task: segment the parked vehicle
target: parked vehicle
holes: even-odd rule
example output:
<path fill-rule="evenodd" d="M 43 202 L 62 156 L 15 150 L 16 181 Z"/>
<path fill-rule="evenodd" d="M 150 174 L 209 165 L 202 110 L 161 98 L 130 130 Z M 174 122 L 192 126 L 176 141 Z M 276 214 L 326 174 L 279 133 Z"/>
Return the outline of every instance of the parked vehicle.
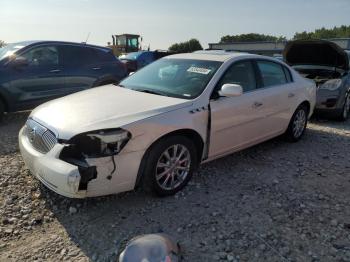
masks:
<path fill-rule="evenodd" d="M 127 54 L 121 55 L 119 58 L 126 66 L 129 73 L 134 72 L 155 61 L 170 54 L 166 51 L 137 51 L 139 52 L 134 52 Z"/>
<path fill-rule="evenodd" d="M 0 49 L 0 118 L 4 112 L 9 112 L 30 109 L 46 101 L 89 88 L 112 83 L 118 82 L 127 75 L 126 69 L 120 61 L 115 57 L 110 49 L 91 45 L 52 41 L 29 41 L 11 44 Z"/>
<path fill-rule="evenodd" d="M 187 184 L 198 165 L 243 149 L 282 134 L 292 141 L 298 141 L 304 133 L 308 119 L 312 115 L 316 99 L 316 90 L 315 83 L 302 77 L 295 71 L 284 63 L 272 58 L 248 54 L 220 52 L 204 52 L 168 56 L 153 63 L 125 79 L 118 85 L 110 85 L 81 92 L 43 104 L 34 110 L 19 135 L 19 144 L 24 161 L 33 174 L 51 190 L 68 197 L 81 198 L 105 195 L 131 190 L 139 185 L 163 195 L 175 194 Z"/>
<path fill-rule="evenodd" d="M 344 121 L 348 118 L 350 107 L 350 82 L 349 59 L 349 53 L 346 52 L 334 43 L 322 40 L 297 40 L 288 43 L 285 49 L 284 54 L 285 61 L 301 74 L 304 77 L 314 80 L 317 86 L 317 100 L 315 112 Z"/>

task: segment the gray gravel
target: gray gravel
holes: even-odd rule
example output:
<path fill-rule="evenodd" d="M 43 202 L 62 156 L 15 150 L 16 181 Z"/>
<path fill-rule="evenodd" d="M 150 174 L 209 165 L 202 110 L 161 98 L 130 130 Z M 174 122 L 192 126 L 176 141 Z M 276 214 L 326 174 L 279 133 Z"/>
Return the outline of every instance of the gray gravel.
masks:
<path fill-rule="evenodd" d="M 0 127 L 0 261 L 115 261 L 118 253 L 128 240 L 138 234 L 165 232 L 179 240 L 183 250 L 184 261 L 350 261 L 350 149 L 350 121 L 342 123 L 323 120 L 311 122 L 303 140 L 293 145 L 278 138 L 246 150 L 204 165 L 185 189 L 174 197 L 162 198 L 153 197 L 142 192 L 131 192 L 113 196 L 83 200 L 73 200 L 61 197 L 45 189 L 30 174 L 23 164 L 17 145 L 17 133 L 24 123 L 28 113 L 18 113 L 6 116 Z"/>

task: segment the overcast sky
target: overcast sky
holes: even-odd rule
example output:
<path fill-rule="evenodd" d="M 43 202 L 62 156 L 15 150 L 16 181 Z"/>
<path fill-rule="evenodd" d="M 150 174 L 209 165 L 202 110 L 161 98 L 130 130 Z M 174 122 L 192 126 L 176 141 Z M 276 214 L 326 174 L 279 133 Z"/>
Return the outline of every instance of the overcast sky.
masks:
<path fill-rule="evenodd" d="M 317 28 L 338 26 L 343 24 L 350 25 L 350 0 L 171 0 L 30 0 L 0 0 L 0 39 L 6 42 L 13 42 L 25 40 L 62 40 L 80 42 L 84 41 L 90 31 L 89 43 L 104 45 L 111 40 L 111 34 L 132 33 L 141 34 L 144 39 L 144 46 L 150 44 L 151 49 L 167 49 L 172 43 L 197 38 L 206 49 L 209 43 L 218 42 L 222 35 L 248 33 L 252 32 L 292 37 L 296 31 L 313 30 Z"/>

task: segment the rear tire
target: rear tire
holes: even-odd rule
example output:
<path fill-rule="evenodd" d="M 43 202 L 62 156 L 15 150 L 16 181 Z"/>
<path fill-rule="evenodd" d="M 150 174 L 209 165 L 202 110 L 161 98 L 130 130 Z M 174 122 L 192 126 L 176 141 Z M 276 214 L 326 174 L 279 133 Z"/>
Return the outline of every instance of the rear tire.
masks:
<path fill-rule="evenodd" d="M 302 104 L 296 110 L 293 115 L 291 119 L 287 130 L 285 134 L 286 139 L 291 142 L 296 142 L 300 140 L 305 132 L 307 126 L 308 118 L 308 113 L 309 111 L 307 106 Z"/>
<path fill-rule="evenodd" d="M 189 139 L 182 136 L 174 136 L 165 138 L 156 143 L 149 151 L 145 168 L 143 174 L 143 188 L 147 191 L 152 191 L 161 196 L 167 196 L 175 194 L 187 185 L 192 176 L 194 171 L 197 166 L 197 151 L 193 142 Z"/>

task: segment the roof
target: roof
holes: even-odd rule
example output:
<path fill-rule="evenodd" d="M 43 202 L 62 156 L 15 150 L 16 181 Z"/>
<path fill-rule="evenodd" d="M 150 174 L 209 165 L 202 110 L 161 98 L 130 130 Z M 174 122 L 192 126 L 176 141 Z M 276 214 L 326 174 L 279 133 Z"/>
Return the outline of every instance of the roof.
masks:
<path fill-rule="evenodd" d="M 166 57 L 167 58 L 191 59 L 198 60 L 203 60 L 214 61 L 223 62 L 232 58 L 247 56 L 251 57 L 255 57 L 256 55 L 240 52 L 228 52 L 220 50 L 211 50 L 207 51 L 199 51 L 192 53 L 187 53 L 171 55 Z"/>
<path fill-rule="evenodd" d="M 110 48 L 101 46 L 93 45 L 84 43 L 80 43 L 64 41 L 46 40 L 31 40 L 27 41 L 23 41 L 14 43 L 10 43 L 13 44 L 27 46 L 35 44 L 66 44 L 82 46 L 90 47 L 95 48 L 108 50 L 112 50 Z"/>

